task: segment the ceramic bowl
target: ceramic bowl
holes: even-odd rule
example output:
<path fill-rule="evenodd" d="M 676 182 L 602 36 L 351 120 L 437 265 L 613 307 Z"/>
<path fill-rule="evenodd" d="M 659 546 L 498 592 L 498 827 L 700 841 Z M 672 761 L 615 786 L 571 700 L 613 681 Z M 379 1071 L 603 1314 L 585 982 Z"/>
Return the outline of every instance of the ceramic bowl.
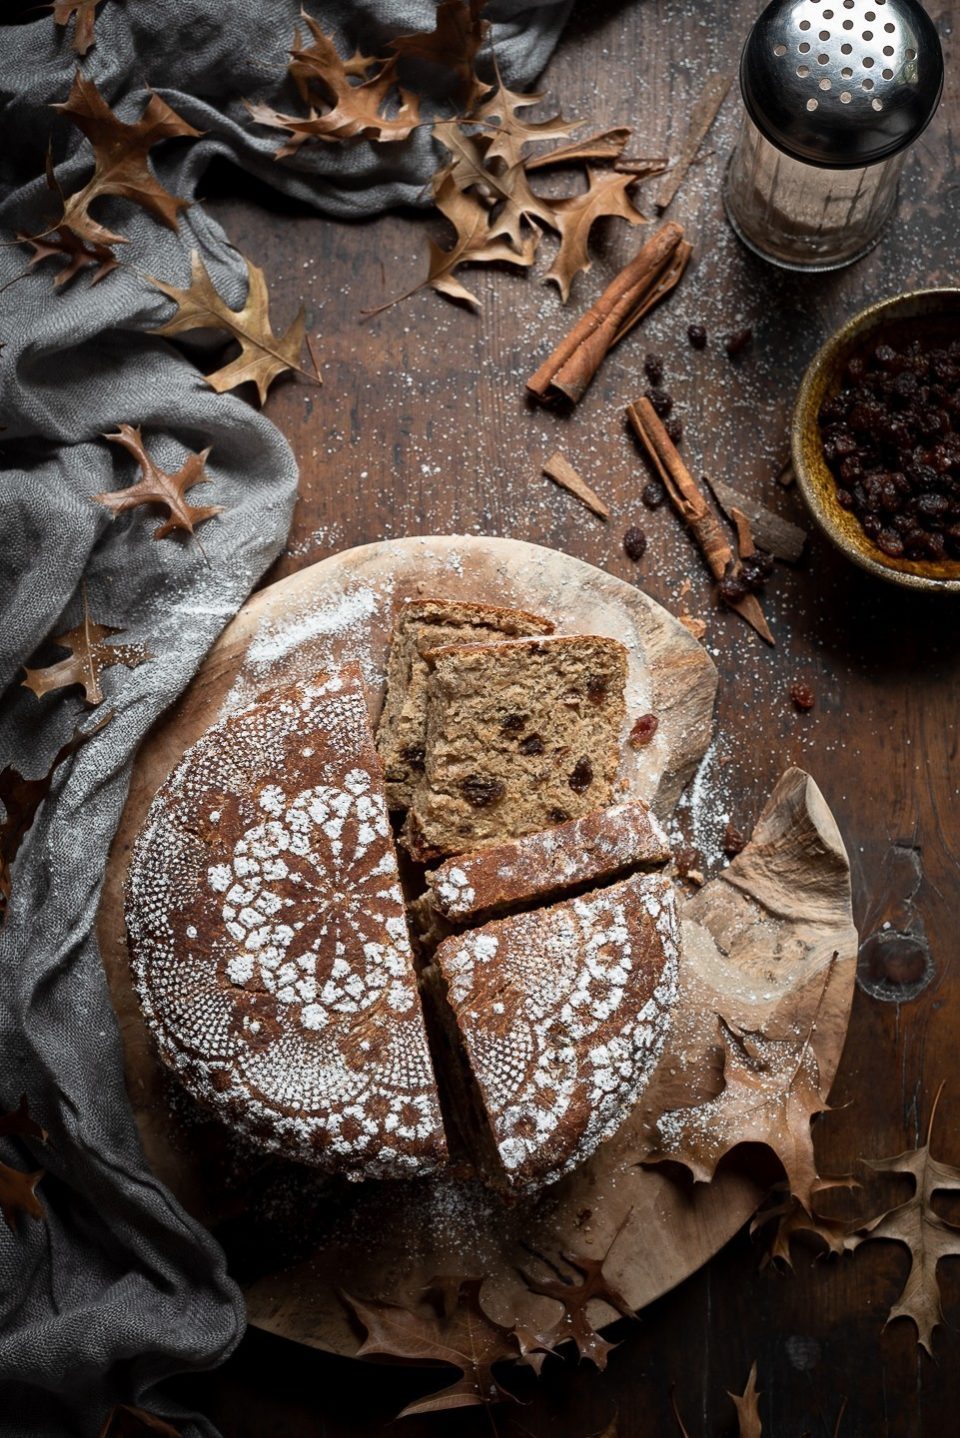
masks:
<path fill-rule="evenodd" d="M 821 405 L 839 389 L 848 360 L 874 335 L 894 324 L 909 322 L 919 330 L 929 325 L 941 337 L 952 327 L 954 336 L 960 333 L 960 287 L 912 291 L 875 304 L 853 317 L 828 340 L 810 364 L 799 391 L 792 423 L 792 457 L 798 485 L 813 518 L 830 540 L 853 562 L 880 578 L 918 590 L 960 593 L 960 561 L 917 561 L 887 557 L 864 533 L 856 516 L 838 505 L 835 481 L 824 459 L 818 417 Z"/>

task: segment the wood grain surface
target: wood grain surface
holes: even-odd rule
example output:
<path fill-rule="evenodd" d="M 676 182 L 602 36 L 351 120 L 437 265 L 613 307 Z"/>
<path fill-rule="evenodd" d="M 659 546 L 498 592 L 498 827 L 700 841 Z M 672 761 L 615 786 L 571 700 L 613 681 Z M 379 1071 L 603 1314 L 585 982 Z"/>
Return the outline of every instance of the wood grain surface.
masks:
<path fill-rule="evenodd" d="M 671 211 L 696 243 L 695 262 L 677 294 L 616 350 L 571 418 L 526 407 L 522 382 L 638 244 L 638 233 L 610 227 L 592 271 L 577 280 L 567 313 L 537 278 L 472 271 L 483 312 L 474 318 L 429 292 L 360 325 L 359 309 L 403 291 L 425 268 L 426 233 L 439 231 L 417 214 L 346 226 L 290 209 L 232 172 L 209 177 L 214 209 L 236 243 L 267 271 L 279 323 L 292 317 L 302 296 L 322 359 L 325 387 L 279 386 L 266 409 L 288 436 L 302 468 L 301 500 L 276 578 L 347 546 L 403 534 L 464 531 L 515 536 L 563 549 L 642 585 L 674 611 L 682 601 L 704 619 L 721 676 L 718 742 L 705 779 L 747 830 L 776 778 L 790 762 L 814 772 L 852 853 L 856 916 L 862 933 L 861 978 L 831 1111 L 816 1126 L 821 1172 L 847 1172 L 859 1157 L 895 1153 L 921 1140 L 938 1083 L 946 1081 L 935 1142 L 942 1158 L 958 1163 L 960 1005 L 954 992 L 959 823 L 957 797 L 958 609 L 952 601 L 902 594 L 854 570 L 813 533 L 800 566 L 779 569 L 767 608 L 779 645 L 770 653 L 735 616 L 716 613 L 700 559 L 666 507 L 650 515 L 638 501 L 644 472 L 623 425 L 623 406 L 642 391 L 644 350 L 660 352 L 684 424 L 687 461 L 802 522 L 798 498 L 775 482 L 786 455 L 789 409 L 805 364 L 829 331 L 868 302 L 916 286 L 955 282 L 960 252 L 955 7 L 931 0 L 948 51 L 947 91 L 938 116 L 910 157 L 899 214 L 879 248 L 852 269 L 818 277 L 778 273 L 741 249 L 723 222 L 719 186 L 739 120 L 735 87 Z M 526 1434 L 589 1438 L 616 1421 L 619 1438 L 675 1434 L 671 1389 L 691 1435 L 732 1433 L 736 1418 L 726 1390 L 741 1391 L 756 1359 L 765 1435 L 832 1435 L 845 1400 L 840 1438 L 948 1438 L 960 1412 L 960 1264 L 941 1271 L 947 1327 L 936 1335 L 936 1362 L 919 1352 L 909 1321 L 882 1326 L 906 1273 L 907 1255 L 893 1244 L 869 1244 L 839 1263 L 798 1251 L 793 1275 L 760 1268 L 763 1242 L 743 1232 L 706 1267 L 625 1329 L 607 1373 L 552 1364 L 540 1386 L 524 1382 L 525 1407 L 489 1416 L 466 1412 L 402 1422 L 404 1435 Z M 735 64 L 757 0 L 598 0 L 578 8 L 544 79 L 567 113 L 635 127 L 634 154 L 677 153 L 703 77 Z M 252 1332 L 224 1369 L 183 1383 L 183 1394 L 233 1438 L 369 1438 L 426 1384 L 414 1374 L 367 1369 Z M 540 475 L 542 460 L 559 449 L 612 508 L 606 525 Z M 638 572 L 620 548 L 625 527 L 643 525 L 651 543 Z M 731 364 L 718 338 L 749 324 L 752 347 Z M 790 683 L 803 679 L 817 693 L 814 711 L 800 715 L 788 700 Z M 684 336 L 693 321 L 711 331 L 708 350 L 695 355 Z M 711 869 L 719 863 L 715 833 L 695 833 Z"/>

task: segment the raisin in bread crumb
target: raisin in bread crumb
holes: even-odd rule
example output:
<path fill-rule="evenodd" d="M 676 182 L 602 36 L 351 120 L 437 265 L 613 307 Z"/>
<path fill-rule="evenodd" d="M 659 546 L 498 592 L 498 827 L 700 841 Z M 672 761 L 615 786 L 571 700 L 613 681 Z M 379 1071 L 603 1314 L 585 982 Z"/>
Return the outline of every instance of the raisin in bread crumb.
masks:
<path fill-rule="evenodd" d="M 627 651 L 617 640 L 596 636 L 553 636 L 487 644 L 445 646 L 428 652 L 427 719 L 424 771 L 412 801 L 402 838 L 412 856 L 422 861 L 462 852 L 548 828 L 609 805 L 618 769 L 627 671 Z"/>
<path fill-rule="evenodd" d="M 407 808 L 422 775 L 425 757 L 426 721 L 425 707 L 428 666 L 423 656 L 425 650 L 470 639 L 485 642 L 553 632 L 552 622 L 520 610 L 435 598 L 408 601 L 401 605 L 396 615 L 388 663 L 386 700 L 377 733 L 377 747 L 385 771 L 388 806 L 394 811 Z"/>

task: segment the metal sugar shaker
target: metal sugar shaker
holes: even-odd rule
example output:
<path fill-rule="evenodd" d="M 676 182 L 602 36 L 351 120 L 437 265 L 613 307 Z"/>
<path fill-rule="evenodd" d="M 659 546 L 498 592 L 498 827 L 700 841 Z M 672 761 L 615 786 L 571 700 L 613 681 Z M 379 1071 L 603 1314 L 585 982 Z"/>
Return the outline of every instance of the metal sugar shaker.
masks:
<path fill-rule="evenodd" d="M 860 258 L 875 245 L 896 204 L 900 174 L 908 151 L 935 114 L 943 88 L 944 66 L 939 36 L 930 18 L 916 0 L 773 0 L 758 18 L 746 42 L 741 58 L 740 85 L 746 112 L 742 132 L 726 175 L 724 195 L 728 218 L 739 237 L 759 255 L 785 268 L 816 271 L 838 268 Z"/>

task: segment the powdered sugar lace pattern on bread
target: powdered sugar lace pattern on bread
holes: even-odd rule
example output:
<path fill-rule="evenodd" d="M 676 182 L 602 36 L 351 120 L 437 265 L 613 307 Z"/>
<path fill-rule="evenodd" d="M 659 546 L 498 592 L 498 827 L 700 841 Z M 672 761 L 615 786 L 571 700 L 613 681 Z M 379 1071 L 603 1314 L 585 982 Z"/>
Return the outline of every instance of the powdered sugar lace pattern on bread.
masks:
<path fill-rule="evenodd" d="M 588 1158 L 622 1124 L 643 1091 L 666 1042 L 670 1011 L 677 997 L 680 938 L 674 891 L 669 881 L 660 875 L 635 878 L 546 909 L 519 914 L 443 942 L 435 955 L 449 985 L 449 996 L 492 1124 L 499 1154 L 509 1181 L 520 1189 L 551 1183 Z"/>
<path fill-rule="evenodd" d="M 350 678 L 290 687 L 213 727 L 186 755 L 155 798 L 135 851 L 128 886 L 127 915 L 135 982 L 143 1010 L 164 1057 L 196 1097 L 268 1146 L 352 1176 L 392 1176 L 427 1171 L 443 1158 L 444 1144 L 381 778 L 360 686 Z"/>
<path fill-rule="evenodd" d="M 434 906 L 449 920 L 462 920 L 487 911 L 532 901 L 627 872 L 632 865 L 664 863 L 670 856 L 670 844 L 661 826 L 642 800 L 630 800 L 548 829 L 459 856 L 441 864 L 427 877 Z"/>

